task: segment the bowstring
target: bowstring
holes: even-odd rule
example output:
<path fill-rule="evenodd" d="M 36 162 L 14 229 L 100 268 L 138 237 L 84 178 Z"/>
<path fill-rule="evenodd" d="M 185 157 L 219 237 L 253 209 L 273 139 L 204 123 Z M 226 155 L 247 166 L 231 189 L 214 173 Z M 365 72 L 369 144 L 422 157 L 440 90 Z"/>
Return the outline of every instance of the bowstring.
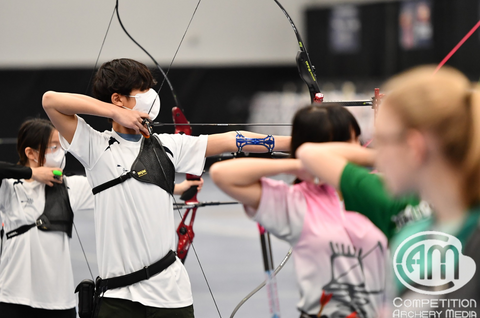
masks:
<path fill-rule="evenodd" d="M 93 68 L 90 76 L 89 81 L 86 88 L 86 93 L 87 93 L 93 78 L 96 69 L 98 65 L 98 62 L 100 58 L 101 54 L 103 50 L 104 45 L 106 41 L 107 36 L 109 32 L 110 27 L 115 13 L 115 9 L 114 9 L 111 16 L 110 20 L 108 24 L 107 29 L 103 38 L 103 40 L 98 54 Z"/>
<path fill-rule="evenodd" d="M 85 251 L 81 240 L 77 229 L 75 224 L 73 221 L 73 224 L 77 237 L 79 241 L 80 245 L 82 251 L 87 264 L 88 269 L 90 273 L 91 277 L 93 281 L 95 280 L 90 266 L 87 258 L 86 253 Z"/>
<path fill-rule="evenodd" d="M 208 289 L 213 301 L 218 314 L 220 318 L 222 318 L 220 311 L 212 290 L 208 281 L 207 277 L 197 253 L 194 245 L 193 240 L 187 232 L 187 234 L 190 240 L 190 246 L 191 246 L 193 250 L 203 276 Z M 161 169 L 163 176 L 168 181 L 165 171 L 156 151 L 155 148 L 152 148 Z M 180 217 L 180 219 L 183 219 L 183 216 L 181 212 L 175 197 L 172 192 L 171 196 L 174 202 L 174 210 L 175 206 Z M 162 143 L 161 142 L 159 136 L 158 138 L 157 138 L 160 143 L 161 147 L 161 148 L 165 157 L 168 157 Z M 155 138 L 157 137 L 152 137 Z"/>
<path fill-rule="evenodd" d="M 159 88 L 156 94 L 159 94 L 165 82 L 167 82 L 170 88 L 176 106 L 179 106 L 178 100 L 173 86 L 167 76 L 170 70 L 182 44 L 191 24 L 200 4 L 201 0 L 198 1 L 187 26 L 183 34 L 179 44 L 176 49 L 175 53 L 172 59 L 166 72 L 165 73 L 159 64 L 152 55 L 135 40 L 128 32 L 125 28 L 121 20 L 118 8 L 119 4 L 119 0 L 117 0 L 114 12 L 116 11 L 118 20 L 121 27 L 128 37 L 143 51 L 147 54 L 157 67 L 160 71 L 163 76 L 163 79 Z M 197 253 L 192 238 L 191 245 L 205 281 L 213 301 L 219 317 L 222 317 L 217 303 L 209 283 L 207 277 Z M 161 169 L 164 176 L 165 180 L 167 180 L 165 172 L 160 160 L 154 148 L 154 152 Z M 176 207 L 181 219 L 184 218 L 182 214 L 179 207 Z M 175 197 L 172 195 L 175 205 L 177 204 Z M 154 101 L 148 113 L 150 113 L 151 110 L 155 101 Z"/>
<path fill-rule="evenodd" d="M 173 57 L 171 61 L 159 88 L 158 93 L 161 90 L 164 84 L 167 79 L 167 76 L 170 70 L 177 55 L 187 33 L 195 15 L 201 2 L 201 0 L 199 0 L 195 8 L 191 17 L 184 33 L 181 39 Z M 171 88 L 173 89 L 171 83 L 168 81 Z M 178 107 L 178 101 L 177 103 L 176 107 L 177 105 Z M 176 99 L 176 96 L 173 97 Z"/>
<path fill-rule="evenodd" d="M 110 19 L 104 36 L 102 42 L 101 46 L 91 73 L 90 78 L 89 76 L 89 81 L 85 90 L 85 94 L 87 94 L 98 64 L 105 42 L 111 26 L 115 12 L 115 8 L 113 11 Z M 95 280 L 86 253 L 78 231 L 76 227 L 75 221 L 72 221 L 75 232 L 77 237 L 84 257 L 86 261 L 87 267 L 89 271 L 91 277 L 93 281 Z"/>

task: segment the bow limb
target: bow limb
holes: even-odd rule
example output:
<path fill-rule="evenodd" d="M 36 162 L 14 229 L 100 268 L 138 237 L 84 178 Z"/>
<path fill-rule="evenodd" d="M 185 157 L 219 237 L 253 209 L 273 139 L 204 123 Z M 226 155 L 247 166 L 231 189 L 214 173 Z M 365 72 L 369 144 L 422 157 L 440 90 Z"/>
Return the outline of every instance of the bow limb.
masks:
<path fill-rule="evenodd" d="M 120 17 L 119 8 L 119 0 L 116 1 L 115 9 L 118 21 L 122 29 L 127 36 L 148 56 L 153 62 L 161 73 L 163 77 L 163 79 L 157 92 L 158 95 L 166 81 L 171 91 L 174 100 L 175 106 L 179 106 L 179 104 L 176 93 L 171 82 L 168 77 L 168 74 L 171 68 L 179 50 L 187 33 L 200 4 L 202 0 L 198 0 L 198 1 L 183 35 L 176 50 L 174 55 L 166 72 L 161 68 L 159 64 L 152 55 L 131 36 L 124 26 L 122 21 Z"/>
<path fill-rule="evenodd" d="M 119 0 L 116 0 L 115 10 L 118 21 L 122 29 L 127 36 L 152 60 L 155 65 L 162 75 L 163 79 L 158 91 L 157 90 L 157 94 L 159 93 L 164 83 L 167 82 L 173 97 L 175 105 L 178 106 L 179 104 L 176 93 L 171 82 L 170 81 L 167 75 L 171 67 L 165 72 L 161 67 L 154 57 L 141 45 L 134 39 L 126 29 L 121 19 L 119 11 Z M 180 46 L 182 42 L 181 41 L 177 49 L 177 53 Z M 170 65 L 170 67 L 173 63 L 173 59 Z M 188 26 L 187 28 L 185 35 L 188 30 Z M 193 20 L 193 15 L 192 18 Z"/>
<path fill-rule="evenodd" d="M 280 310 L 277 287 L 276 278 L 274 274 L 274 266 L 272 252 L 271 248 L 270 233 L 266 231 L 264 227 L 258 224 L 258 228 L 260 233 L 261 246 L 265 272 L 265 279 L 270 312 L 270 317 L 275 318 L 280 318 Z"/>
<path fill-rule="evenodd" d="M 281 5 L 279 1 L 275 0 L 274 1 L 282 11 L 291 25 L 297 39 L 299 47 L 299 52 L 297 53 L 296 60 L 298 70 L 300 76 L 307 86 L 309 90 L 312 103 L 319 103 L 323 102 L 324 97 L 320 90 L 319 86 L 317 81 L 315 68 L 310 59 L 304 43 L 298 30 L 290 16 L 283 6 Z"/>
<path fill-rule="evenodd" d="M 237 312 L 245 302 L 249 299 L 266 285 L 266 280 L 264 280 L 264 281 L 242 299 L 237 305 L 232 312 L 229 318 L 233 318 Z M 274 271 L 274 276 L 276 276 L 284 266 L 288 260 L 291 256 L 292 252 L 292 248 L 290 248 L 284 258 Z"/>

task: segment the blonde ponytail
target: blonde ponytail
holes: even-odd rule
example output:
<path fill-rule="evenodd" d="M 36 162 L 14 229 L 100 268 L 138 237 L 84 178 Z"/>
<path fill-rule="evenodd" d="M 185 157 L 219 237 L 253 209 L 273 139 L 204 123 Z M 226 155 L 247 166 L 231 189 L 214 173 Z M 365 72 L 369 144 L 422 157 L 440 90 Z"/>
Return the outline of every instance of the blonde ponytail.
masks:
<path fill-rule="evenodd" d="M 441 153 L 451 165 L 457 168 L 462 177 L 464 200 L 470 206 L 480 202 L 480 95 L 478 87 L 472 90 L 472 84 L 461 72 L 450 67 L 444 67 L 434 75 L 435 66 L 421 66 L 405 72 L 389 80 L 384 87 L 387 96 L 380 107 L 389 107 L 395 112 L 406 127 L 426 131 L 433 133 L 439 143 Z"/>
<path fill-rule="evenodd" d="M 463 170 L 465 177 L 465 198 L 469 205 L 477 204 L 480 203 L 480 90 L 477 83 L 469 98 L 470 118 L 470 140 L 464 163 Z"/>

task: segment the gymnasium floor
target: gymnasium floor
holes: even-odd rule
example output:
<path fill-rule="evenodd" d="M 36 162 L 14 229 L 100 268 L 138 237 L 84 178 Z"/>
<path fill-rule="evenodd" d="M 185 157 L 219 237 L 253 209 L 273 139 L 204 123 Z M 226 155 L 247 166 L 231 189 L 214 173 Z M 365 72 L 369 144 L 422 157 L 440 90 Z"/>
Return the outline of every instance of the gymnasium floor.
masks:
<path fill-rule="evenodd" d="M 206 275 L 222 317 L 228 318 L 237 304 L 264 279 L 264 274 L 258 230 L 256 224 L 247 218 L 240 205 L 199 207 L 194 225 L 195 236 L 194 244 L 198 257 Z M 219 317 L 201 270 L 192 248 L 191 247 L 185 264 L 191 280 L 194 299 L 195 316 L 199 318 L 212 318 Z M 298 317 L 300 313 L 296 309 L 296 303 L 298 299 L 298 292 L 294 276 L 293 261 L 291 257 L 278 275 L 277 280 L 281 313 L 281 317 Z M 95 241 L 93 221 L 93 212 L 75 214 L 75 224 L 86 252 L 94 277 L 98 276 L 95 249 Z M 244 304 L 234 316 L 238 318 L 247 317 L 269 317 L 269 311 L 266 290 L 262 289 Z M 78 239 L 74 232 L 72 240 L 72 255 L 75 284 L 90 276 Z M 198 196 L 199 201 L 232 201 L 229 197 L 217 189 L 206 172 L 204 176 L 205 184 Z M 281 262 L 289 249 L 288 245 L 272 236 L 273 259 L 276 265 Z M 176 210 L 176 225 L 181 220 Z M 176 179 L 182 181 L 184 176 L 179 175 Z"/>

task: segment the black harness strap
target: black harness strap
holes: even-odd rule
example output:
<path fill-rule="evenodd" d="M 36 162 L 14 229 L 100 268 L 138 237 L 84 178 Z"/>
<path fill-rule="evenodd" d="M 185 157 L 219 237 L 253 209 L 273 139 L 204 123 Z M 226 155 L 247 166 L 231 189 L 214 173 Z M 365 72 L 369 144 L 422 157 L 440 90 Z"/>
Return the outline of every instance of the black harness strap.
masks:
<path fill-rule="evenodd" d="M 7 232 L 6 235 L 7 240 L 19 235 L 20 235 L 26 232 L 37 225 L 38 221 L 37 222 L 32 224 L 20 226 L 20 227 L 14 230 Z"/>
<path fill-rule="evenodd" d="M 132 173 L 131 171 L 121 176 L 117 178 L 116 178 L 97 186 L 92 189 L 93 194 L 96 195 L 96 194 L 105 190 L 109 188 L 124 182 L 132 177 Z"/>

